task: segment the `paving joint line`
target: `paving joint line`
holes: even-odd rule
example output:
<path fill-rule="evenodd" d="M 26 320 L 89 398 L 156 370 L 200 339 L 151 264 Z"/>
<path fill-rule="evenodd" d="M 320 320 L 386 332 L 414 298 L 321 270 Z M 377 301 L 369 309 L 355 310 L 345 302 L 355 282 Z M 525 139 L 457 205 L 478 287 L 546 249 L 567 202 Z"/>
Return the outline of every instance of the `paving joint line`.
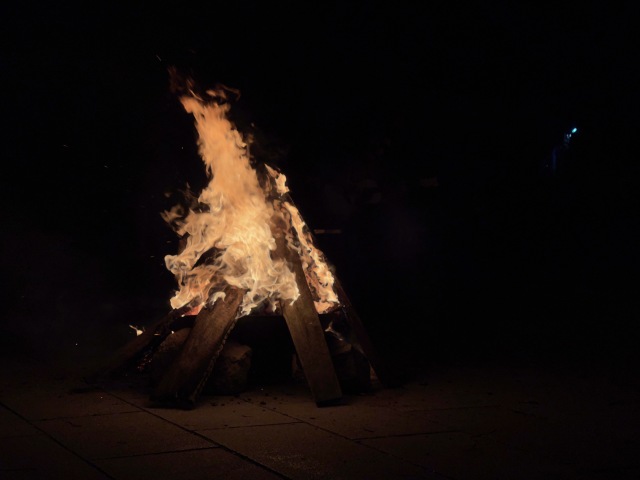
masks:
<path fill-rule="evenodd" d="M 265 427 L 276 426 L 291 425 L 293 424 L 306 423 L 302 421 L 294 421 L 292 422 L 283 422 L 262 424 L 240 425 L 231 426 L 215 427 L 204 428 L 191 430 L 192 431 L 204 432 L 222 430 L 237 429 L 244 428 Z"/>
<path fill-rule="evenodd" d="M 36 425 L 32 423 L 27 419 L 23 416 L 8 406 L 4 403 L 0 401 L 0 405 L 17 416 L 21 419 L 29 424 L 39 431 L 45 436 L 64 449 L 88 465 L 104 475 L 108 478 L 114 480 L 118 480 L 112 476 L 95 464 L 90 460 L 82 456 L 78 453 L 70 448 L 53 436 Z"/>
<path fill-rule="evenodd" d="M 151 456 L 178 453 L 188 452 L 209 450 L 222 448 L 216 445 L 213 445 L 208 447 L 202 447 L 187 449 L 176 450 L 172 450 L 153 452 L 141 453 L 129 455 L 118 455 L 106 457 L 99 457 L 99 460 L 111 460 L 116 459 L 131 458 Z"/>
<path fill-rule="evenodd" d="M 140 413 L 143 411 L 139 409 L 138 410 L 134 410 L 118 412 L 88 414 L 73 416 L 66 416 L 46 418 L 46 417 L 30 420 L 36 422 L 43 422 L 65 420 L 81 419 L 86 418 L 99 417 L 116 415 L 136 413 Z"/>
<path fill-rule="evenodd" d="M 444 476 L 435 471 L 431 471 L 427 468 L 414 462 L 408 460 L 397 456 L 385 451 L 369 445 L 366 445 L 356 439 L 353 439 L 327 429 L 307 422 L 303 420 L 283 412 L 280 412 L 264 405 L 260 405 L 261 407 L 281 414 L 293 419 L 299 420 L 299 422 L 291 422 L 294 424 L 303 423 L 308 425 L 313 428 L 320 430 L 365 448 L 373 450 L 402 462 L 409 464 L 420 469 L 439 476 L 441 478 L 436 480 L 444 479 L 449 480 L 457 480 L 453 478 Z M 246 402 L 256 405 L 253 401 L 242 399 Z"/>
<path fill-rule="evenodd" d="M 446 433 L 467 433 L 463 431 L 456 429 L 449 429 L 445 430 L 442 430 L 427 432 L 408 433 L 402 434 L 398 434 L 384 435 L 368 437 L 359 437 L 352 439 L 358 443 L 367 440 L 372 440 L 388 438 L 400 438 L 417 436 L 424 435 L 432 435 Z"/>
<path fill-rule="evenodd" d="M 190 430 L 179 424 L 162 417 L 146 408 L 138 406 L 112 392 L 108 393 L 126 403 L 141 409 L 142 411 L 147 413 L 188 433 L 194 435 L 223 450 L 246 461 L 275 475 L 283 480 L 293 480 L 293 479 L 272 468 L 257 461 L 218 442 L 216 442 L 194 430 Z"/>

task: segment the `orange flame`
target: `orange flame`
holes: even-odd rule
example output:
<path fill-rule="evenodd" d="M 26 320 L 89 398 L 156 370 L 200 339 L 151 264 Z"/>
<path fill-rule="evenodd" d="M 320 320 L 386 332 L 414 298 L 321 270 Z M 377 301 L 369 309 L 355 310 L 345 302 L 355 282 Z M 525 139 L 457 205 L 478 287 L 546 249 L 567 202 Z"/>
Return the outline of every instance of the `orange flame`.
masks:
<path fill-rule="evenodd" d="M 199 195 L 198 202 L 202 208 L 191 209 L 183 219 L 178 207 L 164 213 L 163 218 L 176 226 L 177 233 L 186 238 L 185 247 L 179 254 L 165 256 L 166 267 L 176 276 L 179 288 L 170 302 L 174 309 L 190 303 L 197 306 L 207 303 L 211 304 L 224 295 L 221 290 L 225 283 L 246 290 L 238 316 L 248 315 L 254 308 L 267 304 L 273 312 L 280 301 L 294 301 L 300 296 L 294 275 L 283 259 L 273 259 L 271 254 L 276 247 L 271 227 L 273 218 L 279 217 L 293 227 L 286 232 L 289 245 L 298 249 L 318 311 L 322 313 L 339 303 L 333 288 L 333 278 L 321 252 L 314 247 L 310 233 L 296 207 L 289 202 L 278 202 L 278 209 L 260 185 L 256 171 L 251 167 L 247 144 L 240 133 L 226 117 L 230 104 L 222 104 L 215 100 L 224 96 L 224 92 L 207 91 L 213 98 L 208 103 L 190 90 L 190 95 L 180 98 L 185 110 L 194 116 L 200 155 L 211 180 Z M 267 167 L 279 195 L 288 192 L 284 175 Z"/>
<path fill-rule="evenodd" d="M 318 313 L 325 313 L 337 305 L 339 301 L 333 287 L 335 280 L 333 274 L 329 268 L 322 252 L 315 247 L 312 235 L 297 208 L 292 202 L 284 200 L 280 205 L 288 218 L 293 229 L 288 236 L 288 244 L 294 246 L 301 258 L 306 280 L 311 290 Z M 267 166 L 267 171 L 274 181 L 278 194 L 283 195 L 289 192 L 285 175 Z"/>

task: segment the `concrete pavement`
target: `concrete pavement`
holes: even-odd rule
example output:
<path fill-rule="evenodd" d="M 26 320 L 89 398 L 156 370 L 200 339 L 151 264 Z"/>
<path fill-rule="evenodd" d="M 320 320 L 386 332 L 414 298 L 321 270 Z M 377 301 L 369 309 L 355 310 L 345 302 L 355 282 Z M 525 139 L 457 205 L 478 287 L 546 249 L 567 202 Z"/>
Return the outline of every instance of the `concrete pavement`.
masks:
<path fill-rule="evenodd" d="M 54 361 L 6 351 L 0 369 L 0 479 L 64 478 L 69 479 L 339 479 L 640 479 L 640 392 L 634 375 L 620 367 L 600 368 L 550 362 L 538 365 L 515 365 L 505 362 L 430 365 L 400 388 L 386 389 L 376 384 L 373 394 L 345 396 L 343 405 L 317 408 L 305 384 L 286 383 L 256 386 L 238 396 L 203 396 L 197 408 L 190 411 L 156 408 L 150 405 L 142 377 L 131 376 L 97 389 L 81 380 L 92 360 L 80 354 Z"/>

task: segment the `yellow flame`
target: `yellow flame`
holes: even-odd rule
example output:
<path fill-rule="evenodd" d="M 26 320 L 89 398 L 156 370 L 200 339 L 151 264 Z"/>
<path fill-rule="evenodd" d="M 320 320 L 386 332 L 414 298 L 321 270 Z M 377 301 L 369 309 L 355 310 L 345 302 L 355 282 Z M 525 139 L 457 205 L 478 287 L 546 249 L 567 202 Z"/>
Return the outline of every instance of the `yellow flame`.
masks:
<path fill-rule="evenodd" d="M 198 137 L 199 152 L 211 181 L 197 197 L 198 208 L 187 211 L 178 206 L 164 213 L 163 217 L 184 239 L 184 247 L 179 254 L 165 256 L 166 267 L 176 276 L 179 288 L 171 300 L 172 308 L 179 308 L 188 304 L 194 307 L 188 312 L 195 315 L 205 303 L 213 304 L 219 298 L 224 298 L 223 288 L 226 283 L 246 291 L 238 316 L 246 315 L 259 306 L 266 304 L 275 312 L 281 301 L 293 302 L 300 296 L 294 275 L 282 258 L 271 258 L 277 244 L 272 233 L 283 227 L 288 246 L 298 252 L 318 313 L 325 313 L 338 305 L 339 301 L 333 288 L 334 277 L 321 251 L 315 247 L 312 235 L 295 205 L 291 202 L 285 176 L 281 172 L 264 165 L 271 180 L 261 187 L 256 171 L 251 167 L 247 143 L 227 117 L 229 105 L 215 100 L 227 98 L 224 90 L 206 92 L 214 99 L 206 102 L 190 90 L 190 95 L 180 98 L 185 110 L 194 116 Z"/>
<path fill-rule="evenodd" d="M 317 313 L 326 313 L 339 304 L 339 300 L 333 288 L 335 280 L 323 254 L 319 249 L 315 247 L 312 235 L 296 206 L 291 201 L 283 200 L 280 208 L 285 212 L 293 231 L 288 231 L 288 244 L 296 249 L 300 256 L 307 283 L 312 293 Z M 286 182 L 286 176 L 266 165 L 267 171 L 274 181 L 277 193 L 282 196 L 289 192 Z"/>
<path fill-rule="evenodd" d="M 230 105 L 205 101 L 194 95 L 180 98 L 185 110 L 194 116 L 198 137 L 199 152 L 210 178 L 209 184 L 199 195 L 198 201 L 206 207 L 197 211 L 190 210 L 177 232 L 186 236 L 186 246 L 179 254 L 165 256 L 166 266 L 176 277 L 180 288 L 171 300 L 172 308 L 178 308 L 194 300 L 213 303 L 219 296 L 215 291 L 225 283 L 247 290 L 238 315 L 246 315 L 254 308 L 266 301 L 275 306 L 278 300 L 295 301 L 299 294 L 294 276 L 282 259 L 273 260 L 270 253 L 276 249 L 270 226 L 274 211 L 273 205 L 267 200 L 249 160 L 247 145 L 238 131 L 226 117 Z M 206 260 L 196 265 L 206 252 L 208 256 Z M 172 218 L 171 212 L 166 212 L 165 219 Z"/>

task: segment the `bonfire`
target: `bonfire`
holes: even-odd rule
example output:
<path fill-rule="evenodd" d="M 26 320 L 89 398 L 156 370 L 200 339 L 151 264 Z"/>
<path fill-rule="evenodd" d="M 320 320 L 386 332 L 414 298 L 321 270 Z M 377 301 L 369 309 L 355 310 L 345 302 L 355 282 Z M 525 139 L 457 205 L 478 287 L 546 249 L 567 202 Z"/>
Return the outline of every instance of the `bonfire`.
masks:
<path fill-rule="evenodd" d="M 362 353 L 379 378 L 380 366 L 362 323 L 300 213 L 292 200 L 285 175 L 276 168 L 251 157 L 250 150 L 251 139 L 240 132 L 228 118 L 231 102 L 229 94 L 236 91 L 221 87 L 199 94 L 189 79 L 180 90 L 180 101 L 186 112 L 192 115 L 197 132 L 199 153 L 210 182 L 199 193 L 186 195 L 185 201 L 164 212 L 163 217 L 181 239 L 179 252 L 165 257 L 166 266 L 176 279 L 177 287 L 170 301 L 171 309 L 168 315 L 144 329 L 138 329 L 136 338 L 119 350 L 100 373 L 111 375 L 145 359 L 153 358 L 153 354 L 185 318 L 192 318 L 188 333 L 175 357 L 155 383 L 151 396 L 152 401 L 166 404 L 193 407 L 224 349 L 227 338 L 240 318 L 257 314 L 281 315 L 286 320 L 304 376 L 318 405 L 334 403 L 342 397 L 342 389 L 327 342 L 328 335 L 336 333 L 332 322 L 325 326 L 318 315 L 328 315 L 345 320 L 353 334 L 349 344 Z"/>

